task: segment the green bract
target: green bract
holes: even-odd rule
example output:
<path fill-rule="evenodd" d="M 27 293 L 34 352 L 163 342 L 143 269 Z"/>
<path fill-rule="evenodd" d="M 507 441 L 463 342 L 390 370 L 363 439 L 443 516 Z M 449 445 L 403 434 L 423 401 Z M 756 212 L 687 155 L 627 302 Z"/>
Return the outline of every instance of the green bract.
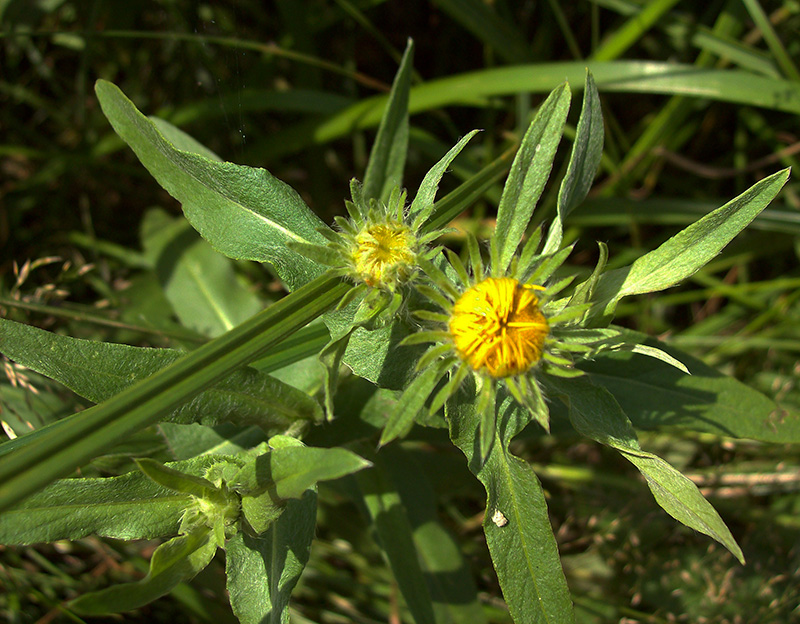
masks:
<path fill-rule="evenodd" d="M 160 212 L 150 212 L 143 232 L 144 264 L 151 269 L 183 328 L 176 338 L 195 350 L 149 349 L 72 338 L 0 320 L 0 349 L 7 357 L 58 382 L 96 405 L 0 445 L 0 543 L 27 544 L 96 535 L 120 539 L 167 538 L 154 552 L 147 576 L 138 583 L 107 588 L 78 598 L 71 607 L 87 615 L 134 609 L 168 592 L 206 567 L 219 547 L 226 550 L 227 586 L 234 614 L 244 623 L 289 621 L 289 597 L 309 557 L 316 524 L 317 484 L 347 476 L 326 494 L 351 499 L 366 517 L 415 622 L 488 622 L 464 558 L 437 516 L 430 482 L 410 446 L 387 443 L 410 434 L 415 424 L 445 430 L 487 492 L 482 529 L 512 618 L 519 624 L 573 622 L 573 606 L 548 515 L 545 493 L 530 464 L 510 452 L 512 440 L 534 421 L 547 430 L 560 403 L 573 431 L 612 448 L 641 471 L 658 504 L 678 521 L 719 541 L 742 562 L 745 557 L 724 522 L 694 484 L 664 460 L 641 447 L 631 421 L 680 409 L 686 428 L 765 440 L 800 439 L 797 423 L 769 422 L 775 406 L 770 400 L 665 345 L 610 323 L 622 297 L 660 291 L 691 277 L 759 214 L 788 179 L 788 170 L 775 173 L 628 265 L 608 270 L 608 249 L 600 242 L 597 267 L 586 275 L 568 264 L 573 244 L 565 244 L 564 224 L 586 197 L 600 162 L 604 132 L 598 91 L 588 72 L 572 148 L 547 227 L 535 212 L 551 174 L 572 98 L 568 83 L 558 86 L 541 105 L 517 149 L 499 200 L 496 225 L 488 245 L 467 234 L 462 254 L 441 245 L 450 221 L 469 207 L 509 165 L 507 153 L 437 202 L 439 181 L 477 131 L 467 134 L 427 172 L 409 205 L 402 181 L 409 136 L 408 116 L 413 45 L 409 44 L 388 98 L 362 184 L 353 179 L 347 217 L 336 217 L 336 230 L 325 226 L 294 190 L 264 170 L 224 162 L 167 122 L 148 119 L 112 84 L 99 80 L 95 91 L 110 122 L 160 184 L 181 203 L 186 218 L 204 240 Z M 167 444 L 150 454 L 124 466 L 117 476 L 69 479 L 74 470 L 112 452 L 113 445 L 154 424 Z M 230 259 L 270 263 L 290 293 L 259 312 L 263 302 L 239 284 Z M 653 397 L 636 390 L 634 375 L 646 375 Z M 348 381 L 338 378 L 344 364 L 354 373 Z"/>

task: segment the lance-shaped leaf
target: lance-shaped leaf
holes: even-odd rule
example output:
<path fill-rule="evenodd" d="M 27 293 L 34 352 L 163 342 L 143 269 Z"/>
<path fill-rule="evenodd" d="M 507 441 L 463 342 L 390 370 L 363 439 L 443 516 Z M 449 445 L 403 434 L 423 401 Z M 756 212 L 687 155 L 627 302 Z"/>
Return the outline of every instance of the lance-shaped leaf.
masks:
<path fill-rule="evenodd" d="M 580 367 L 588 373 L 592 382 L 609 390 L 636 427 L 645 429 L 674 428 L 775 443 L 800 442 L 800 415 L 783 410 L 772 400 L 734 378 L 723 374 L 695 358 L 671 346 L 630 330 L 625 330 L 625 337 L 652 344 L 686 365 L 692 375 L 687 375 L 673 366 L 653 358 L 629 352 L 602 352 L 592 360 L 580 362 Z"/>
<path fill-rule="evenodd" d="M 199 528 L 190 534 L 178 536 L 164 543 L 154 551 L 147 576 L 137 583 L 129 583 L 113 586 L 103 590 L 84 595 L 70 603 L 70 607 L 79 613 L 86 615 L 98 615 L 128 611 L 139 608 L 168 593 L 180 583 L 191 579 L 209 564 L 216 551 L 216 546 L 207 528 Z"/>
<path fill-rule="evenodd" d="M 226 543 L 226 563 L 227 585 L 232 609 L 241 624 L 287 624 L 289 620 L 289 601 L 291 592 L 297 583 L 308 560 L 316 522 L 316 492 L 307 489 L 300 500 L 289 500 L 283 513 L 262 536 L 255 537 L 241 531 Z"/>
<path fill-rule="evenodd" d="M 190 493 L 159 484 L 141 472 L 135 471 L 116 477 L 60 480 L 55 482 L 14 508 L 0 513 L 0 544 L 26 544 L 79 539 L 91 534 L 118 539 L 149 539 L 177 534 L 183 516 L 192 501 Z M 219 455 L 202 457 L 166 464 L 169 469 L 199 478 L 215 465 L 236 460 Z"/>
<path fill-rule="evenodd" d="M 512 414 L 507 422 L 503 419 L 495 428 L 495 440 L 484 462 L 480 457 L 480 415 L 475 408 L 475 388 L 465 387 L 465 391 L 457 393 L 447 405 L 451 438 L 467 457 L 469 468 L 485 487 L 487 494 L 486 511 L 483 526 L 493 563 L 512 617 L 517 623 L 569 623 L 574 621 L 573 608 L 547 511 L 547 505 L 541 484 L 529 465 L 508 452 L 508 440 L 518 431 L 519 423 Z"/>
<path fill-rule="evenodd" d="M 786 169 L 765 178 L 731 201 L 692 224 L 668 240 L 656 249 L 637 259 L 632 265 L 607 272 L 600 277 L 593 298 L 601 315 L 613 313 L 616 303 L 624 296 L 660 291 L 677 284 L 693 274 L 712 259 L 763 210 L 777 194 L 789 178 L 790 170 Z"/>
<path fill-rule="evenodd" d="M 427 172 L 409 209 L 408 220 L 416 226 L 420 226 L 431 216 L 438 187 L 442 177 L 450 164 L 463 149 L 467 142 L 480 130 L 473 130 L 462 138 L 455 146 L 448 151 L 442 159 Z"/>
<path fill-rule="evenodd" d="M 393 189 L 402 185 L 402 177 L 408 149 L 409 121 L 408 106 L 414 47 L 413 41 L 409 39 L 396 76 L 384 111 L 366 169 L 363 190 L 366 199 L 372 198 L 385 202 Z"/>
<path fill-rule="evenodd" d="M 119 539 L 150 539 L 177 533 L 182 515 L 191 502 L 191 497 L 160 486 L 139 472 L 131 472 L 119 477 L 83 479 L 70 479 L 57 481 L 12 509 L 0 513 L 0 544 L 28 544 L 61 540 L 76 540 L 92 534 Z"/>
<path fill-rule="evenodd" d="M 394 408 L 391 412 L 381 435 L 379 445 L 384 446 L 396 438 L 401 437 L 408 433 L 420 412 L 425 408 L 425 404 L 439 381 L 441 380 L 448 367 L 447 362 L 435 362 L 423 370 L 411 383 L 402 394 Z"/>
<path fill-rule="evenodd" d="M 186 473 L 173 467 L 169 467 L 149 458 L 136 459 L 137 467 L 149 478 L 164 487 L 174 491 L 191 495 L 198 498 L 206 498 L 215 492 L 218 488 L 206 478 Z"/>
<path fill-rule="evenodd" d="M 81 396 L 97 403 L 104 401 L 140 380 L 148 377 L 186 355 L 178 350 L 145 348 L 73 338 L 0 318 L 0 352 L 15 361 L 63 384 Z M 257 425 L 270 434 L 283 433 L 304 423 L 321 420 L 322 412 L 317 402 L 305 393 L 264 373 L 248 368 L 241 368 L 163 418 L 164 422 L 180 424 L 200 423 L 208 426 L 226 422 L 242 425 Z"/>
<path fill-rule="evenodd" d="M 582 379 L 566 380 L 551 378 L 546 381 L 553 393 L 561 396 L 568 404 L 571 423 L 579 433 L 618 450 L 642 472 L 657 502 L 667 513 L 680 522 L 715 539 L 727 548 L 744 564 L 744 558 L 742 552 L 729 530 L 714 508 L 702 495 L 696 485 L 662 459 L 641 449 L 632 425 L 613 397 L 607 390 Z"/>
<path fill-rule="evenodd" d="M 120 137 L 132 148 L 140 160 L 161 186 L 180 202 L 187 219 L 218 251 L 232 258 L 270 262 L 291 290 L 320 275 L 322 271 L 317 265 L 289 248 L 286 242 L 324 243 L 325 239 L 316 230 L 325 225 L 310 210 L 295 191 L 263 169 L 215 161 L 204 156 L 176 148 L 149 119 L 140 113 L 129 99 L 113 84 L 100 79 L 95 89 L 103 111 Z"/>
<path fill-rule="evenodd" d="M 557 214 L 549 230 L 543 254 L 553 253 L 559 249 L 562 239 L 564 222 L 569 213 L 584 200 L 590 189 L 602 157 L 604 131 L 601 106 L 597 88 L 591 73 L 587 70 L 582 108 L 566 174 L 559 190 L 557 205 Z"/>
<path fill-rule="evenodd" d="M 495 235 L 491 240 L 492 270 L 494 276 L 503 276 L 521 241 L 550 173 L 557 148 L 560 141 L 570 102 L 570 90 L 568 84 L 564 83 L 553 91 L 542 104 L 527 131 L 513 163 L 500 200 Z"/>

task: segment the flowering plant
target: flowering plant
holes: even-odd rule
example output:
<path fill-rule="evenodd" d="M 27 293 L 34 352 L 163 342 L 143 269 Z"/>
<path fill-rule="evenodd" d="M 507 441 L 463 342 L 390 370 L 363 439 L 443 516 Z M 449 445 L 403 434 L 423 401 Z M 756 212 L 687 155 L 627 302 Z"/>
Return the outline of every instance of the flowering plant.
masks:
<path fill-rule="evenodd" d="M 429 532 L 413 531 L 407 513 L 425 486 L 424 475 L 408 491 L 403 477 L 418 474 L 401 441 L 417 425 L 445 429 L 487 492 L 483 530 L 511 615 L 516 622 L 573 622 L 571 599 L 548 517 L 545 493 L 531 466 L 511 452 L 511 441 L 529 425 L 551 429 L 551 412 L 563 405 L 560 424 L 616 450 L 641 471 L 657 502 L 678 521 L 717 540 L 743 562 L 743 554 L 724 522 L 692 482 L 659 457 L 641 448 L 625 405 L 631 368 L 620 355 L 650 358 L 666 370 L 703 379 L 707 370 L 665 346 L 611 323 L 618 301 L 627 296 L 661 291 L 685 279 L 709 261 L 769 203 L 789 177 L 786 170 L 770 176 L 629 265 L 607 270 L 608 249 L 600 242 L 597 266 L 588 276 L 567 264 L 573 246 L 564 244 L 564 222 L 587 195 L 601 158 L 603 125 L 597 88 L 588 74 L 572 150 L 547 233 L 532 217 L 551 172 L 571 101 L 569 85 L 558 86 L 540 106 L 514 157 L 499 203 L 496 228 L 487 248 L 468 234 L 462 253 L 437 246 L 449 220 L 464 210 L 506 164 L 503 158 L 436 203 L 438 181 L 475 133 L 467 135 L 427 173 L 409 207 L 400 185 L 407 147 L 411 49 L 409 45 L 388 101 L 363 184 L 352 182 L 347 218 L 337 218 L 337 231 L 326 226 L 291 188 L 264 171 L 223 162 L 171 125 L 144 117 L 114 84 L 98 81 L 96 92 L 112 125 L 163 187 L 180 202 L 187 220 L 215 249 L 230 258 L 270 263 L 291 293 L 252 317 L 223 330 L 191 353 L 78 340 L 3 320 L 1 350 L 10 358 L 60 382 L 98 405 L 0 445 L 0 542 L 17 544 L 79 538 L 90 533 L 123 539 L 170 537 L 154 553 L 148 575 L 141 582 L 82 596 L 71 607 L 91 615 L 139 607 L 194 576 L 224 547 L 230 604 L 241 622 L 288 621 L 289 595 L 307 561 L 314 536 L 318 483 L 344 476 L 373 528 L 415 622 L 434 622 L 440 609 L 457 610 L 472 623 L 486 621 L 460 555 L 449 550 L 445 562 L 408 555 L 428 547 L 438 554 L 453 541 L 431 513 L 418 512 L 417 525 L 433 527 Z M 166 464 L 147 457 L 119 476 L 61 479 L 111 448 L 116 440 L 158 422 L 174 456 Z M 327 423 L 317 401 L 287 369 L 310 350 L 324 362 Z M 365 400 L 338 376 L 342 363 L 372 385 Z M 723 429 L 736 436 L 764 415 L 756 413 Z M 455 583 L 427 582 L 438 574 L 450 574 Z M 726 400 L 718 395 L 702 419 Z M 269 374 L 283 370 L 293 384 Z M 687 409 L 689 427 L 701 419 Z M 219 426 L 233 426 L 223 441 Z M 321 316 L 326 327 L 310 324 Z"/>

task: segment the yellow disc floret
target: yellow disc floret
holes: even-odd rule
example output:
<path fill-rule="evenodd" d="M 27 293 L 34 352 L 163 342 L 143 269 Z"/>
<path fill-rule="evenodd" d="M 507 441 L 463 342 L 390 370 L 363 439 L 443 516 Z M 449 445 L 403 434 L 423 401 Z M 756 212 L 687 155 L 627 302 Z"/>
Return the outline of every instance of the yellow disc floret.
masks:
<path fill-rule="evenodd" d="M 540 309 L 535 287 L 521 284 L 516 279 L 505 277 L 501 278 L 487 278 L 465 291 L 455 303 L 449 322 L 449 331 L 453 339 L 457 354 L 475 370 L 485 369 L 492 377 L 501 378 L 523 373 L 540 360 L 549 326 Z"/>
<path fill-rule="evenodd" d="M 356 273 L 369 286 L 393 289 L 396 284 L 405 280 L 410 273 L 415 262 L 415 254 L 413 250 L 415 239 L 409 227 L 402 223 L 388 222 L 369 225 L 360 231 L 355 238 L 355 245 L 352 251 L 352 260 Z"/>

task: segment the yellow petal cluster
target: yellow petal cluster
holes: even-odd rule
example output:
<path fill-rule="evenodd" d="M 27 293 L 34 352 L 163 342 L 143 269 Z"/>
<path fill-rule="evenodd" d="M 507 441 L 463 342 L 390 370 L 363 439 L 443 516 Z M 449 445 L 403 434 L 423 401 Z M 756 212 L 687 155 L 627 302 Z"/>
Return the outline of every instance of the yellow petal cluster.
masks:
<path fill-rule="evenodd" d="M 449 331 L 453 339 L 457 354 L 476 371 L 483 369 L 492 377 L 499 378 L 522 374 L 541 359 L 549 325 L 540 308 L 536 291 L 537 287 L 522 284 L 517 280 L 509 277 L 495 278 L 490 277 L 483 280 L 465 291 L 455 303 L 449 321 Z"/>
<path fill-rule="evenodd" d="M 352 253 L 352 261 L 356 272 L 367 285 L 374 287 L 392 287 L 397 280 L 401 281 L 412 268 L 417 258 L 413 250 L 416 240 L 409 227 L 402 223 L 387 222 L 369 225 L 358 233 Z"/>

